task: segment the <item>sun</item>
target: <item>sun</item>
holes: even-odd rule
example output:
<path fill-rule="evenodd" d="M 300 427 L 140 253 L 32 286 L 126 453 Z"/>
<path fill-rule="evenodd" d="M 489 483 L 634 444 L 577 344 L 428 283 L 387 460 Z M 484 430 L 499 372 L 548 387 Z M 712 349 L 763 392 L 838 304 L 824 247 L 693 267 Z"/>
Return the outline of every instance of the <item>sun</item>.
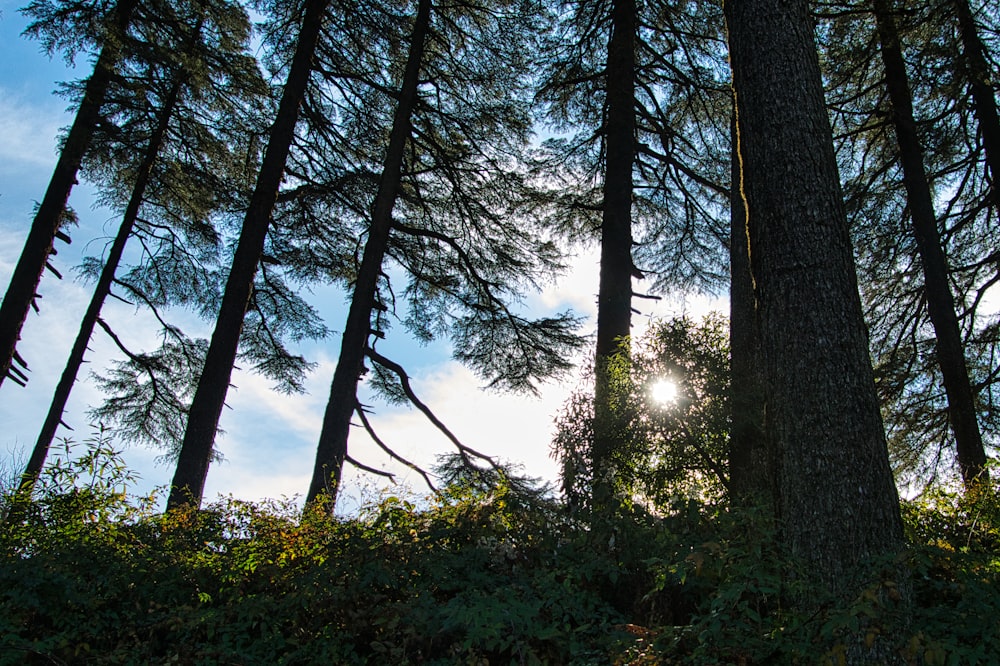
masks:
<path fill-rule="evenodd" d="M 667 404 L 675 402 L 678 396 L 678 389 L 676 384 L 672 381 L 668 379 L 660 379 L 651 385 L 650 390 L 650 395 L 655 402 L 661 404 Z"/>

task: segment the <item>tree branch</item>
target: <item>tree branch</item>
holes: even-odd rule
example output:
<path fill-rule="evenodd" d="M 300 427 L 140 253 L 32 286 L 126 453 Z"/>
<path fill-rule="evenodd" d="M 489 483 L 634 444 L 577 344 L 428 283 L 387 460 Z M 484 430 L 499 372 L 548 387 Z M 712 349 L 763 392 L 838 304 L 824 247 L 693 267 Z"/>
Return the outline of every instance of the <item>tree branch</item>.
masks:
<path fill-rule="evenodd" d="M 427 406 L 416 397 L 410 384 L 408 375 L 402 367 L 389 359 L 369 348 L 365 353 L 369 358 L 380 365 L 398 376 L 403 390 L 412 404 L 425 415 L 437 429 L 449 439 L 459 452 L 464 462 L 471 467 L 476 467 L 468 457 L 470 455 L 485 461 L 497 472 L 504 473 L 503 469 L 494 459 L 463 444 L 456 437 L 433 413 Z"/>

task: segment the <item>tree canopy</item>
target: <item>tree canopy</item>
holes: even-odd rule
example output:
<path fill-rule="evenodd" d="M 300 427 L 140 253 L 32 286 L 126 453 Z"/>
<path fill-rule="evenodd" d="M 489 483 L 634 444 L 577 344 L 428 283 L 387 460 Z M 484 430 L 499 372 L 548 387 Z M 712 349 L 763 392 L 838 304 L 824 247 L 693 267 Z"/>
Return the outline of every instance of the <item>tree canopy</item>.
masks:
<path fill-rule="evenodd" d="M 494 498 L 523 502 L 536 524 L 599 546 L 645 589 L 595 590 L 592 610 L 692 626 L 723 591 L 665 600 L 674 615 L 658 616 L 642 604 L 685 588 L 685 581 L 649 583 L 656 566 L 619 556 L 618 538 L 650 536 L 675 576 L 680 539 L 657 532 L 692 506 L 714 507 L 683 527 L 722 537 L 688 545 L 696 577 L 731 545 L 774 549 L 788 592 L 753 591 L 756 618 L 781 619 L 766 599 L 804 617 L 868 593 L 888 613 L 919 616 L 921 590 L 908 577 L 874 573 L 930 531 L 929 514 L 908 515 L 897 491 L 937 493 L 960 479 L 971 506 L 992 506 L 990 462 L 998 440 L 998 238 L 1000 157 L 998 21 L 988 2 L 755 0 L 680 4 L 649 0 L 375 0 L 171 1 L 35 0 L 22 9 L 45 53 L 93 64 L 88 78 L 60 86 L 76 114 L 60 143 L 56 170 L 29 224 L 0 312 L 0 402 L 33 378 L 16 345 L 47 270 L 74 217 L 69 198 L 79 177 L 92 187 L 118 232 L 94 238 L 79 273 L 96 286 L 8 520 L 33 535 L 76 489 L 59 486 L 60 461 L 35 492 L 95 327 L 103 329 L 118 356 L 92 374 L 104 401 L 90 407 L 101 443 L 153 444 L 175 465 L 162 524 L 200 514 L 211 466 L 223 453 L 216 441 L 238 368 L 264 376 L 295 412 L 317 367 L 331 372 L 324 412 L 299 419 L 317 443 L 313 474 L 302 486 L 306 507 L 294 527 L 331 531 L 346 466 L 395 481 L 397 468 L 415 473 L 431 490 L 435 508 L 380 507 L 373 531 L 406 523 L 417 537 L 448 519 L 460 531 L 455 505 L 499 514 L 509 531 L 518 527 Z M 562 467 L 562 493 L 557 499 L 515 476 L 480 431 L 460 438 L 439 415 L 446 393 L 416 386 L 427 370 L 419 346 L 441 344 L 490 391 L 537 395 L 545 383 L 578 376 L 590 384 L 572 395 L 555 421 L 554 456 Z M 823 634 L 823 653 L 851 662 L 937 658 L 932 646 L 914 647 L 905 625 L 869 616 Z M 396 404 L 414 407 L 453 449 L 434 472 L 413 461 L 426 444 L 381 436 Z M 541 303 L 578 252 L 597 249 L 586 292 L 594 297 L 593 318 Z M 646 300 L 728 291 L 731 315 L 653 321 L 638 335 Z M 130 330 L 129 321 L 101 315 L 109 296 L 142 309 L 158 332 Z M 382 468 L 348 444 L 362 430 L 387 458 Z M 726 510 L 753 518 L 741 538 L 719 525 Z M 408 659 L 458 651 L 431 643 L 403 647 Z M 283 455 L 261 441 L 240 442 L 265 461 Z M 552 646 L 537 636 L 519 647 L 543 660 Z M 106 487 L 92 499 L 131 515 Z M 516 545 L 540 572 L 547 566 L 526 543 Z M 122 530 L 155 529 L 145 513 Z M 219 539 L 255 540 L 234 528 Z M 235 409 L 232 418 L 256 422 L 258 415 Z"/>

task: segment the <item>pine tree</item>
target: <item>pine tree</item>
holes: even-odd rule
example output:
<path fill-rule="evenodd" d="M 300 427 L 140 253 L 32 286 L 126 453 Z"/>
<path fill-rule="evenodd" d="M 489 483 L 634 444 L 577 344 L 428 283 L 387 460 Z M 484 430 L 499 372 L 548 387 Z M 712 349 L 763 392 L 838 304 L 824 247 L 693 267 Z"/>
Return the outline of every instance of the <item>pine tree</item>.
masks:
<path fill-rule="evenodd" d="M 205 127 L 207 118 L 227 116 L 227 125 L 248 99 L 263 93 L 255 63 L 246 53 L 250 28 L 244 9 L 231 3 L 198 2 L 194 5 L 146 6 L 140 12 L 143 41 L 136 41 L 106 92 L 105 109 L 92 146 L 81 167 L 84 174 L 102 184 L 102 198 L 110 207 L 118 207 L 117 191 L 128 191 L 121 224 L 101 266 L 89 266 L 100 275 L 23 478 L 22 487 L 29 487 L 40 471 L 57 429 L 104 303 L 110 293 L 128 240 L 135 234 L 145 249 L 153 243 L 158 225 L 170 242 L 162 253 L 180 266 L 161 263 L 154 269 L 161 286 L 145 290 L 127 278 L 122 284 L 151 307 L 203 298 L 210 282 L 201 260 L 215 251 L 219 237 L 206 223 L 220 199 L 210 188 L 223 186 L 221 174 L 236 167 L 225 138 Z M 129 361 L 141 367 L 153 391 L 147 400 L 132 404 L 115 390 L 109 400 L 114 409 L 97 410 L 99 419 L 104 425 L 125 424 L 124 439 L 171 447 L 173 428 L 169 424 L 187 411 L 174 386 L 191 380 L 182 368 L 198 370 L 203 352 L 169 325 L 164 329 L 175 341 L 163 350 L 175 352 L 163 358 L 129 354 Z M 102 387 L 123 389 L 131 397 L 144 383 L 121 368 L 111 375 L 114 381 L 101 380 Z M 139 220 L 140 209 L 148 202 L 146 219 Z M 188 248 L 178 241 L 186 237 Z M 213 168 L 217 178 L 207 176 Z"/>
<path fill-rule="evenodd" d="M 991 68 L 987 58 L 987 48 L 980 37 L 976 19 L 968 0 L 953 0 L 953 6 L 957 21 L 962 49 L 962 63 L 972 99 L 982 139 L 985 159 L 990 176 L 994 204 L 1000 209 L 1000 144 L 1000 114 L 997 109 L 995 88 L 989 84 L 996 77 L 996 64 Z M 983 15 L 987 14 L 984 6 Z"/>
<path fill-rule="evenodd" d="M 804 560 L 817 583 L 836 593 L 853 593 L 854 577 L 867 559 L 898 551 L 903 541 L 898 499 L 891 474 L 870 361 L 849 236 L 808 4 L 794 0 L 780 3 L 742 0 L 726 5 L 737 116 L 743 191 L 747 207 L 750 255 L 759 320 L 766 414 L 766 433 L 777 462 L 777 508 L 782 540 L 789 553 Z"/>
<path fill-rule="evenodd" d="M 524 93 L 526 30 L 532 16 L 532 3 L 490 3 L 438 9 L 428 2 L 421 2 L 410 32 L 402 77 L 386 127 L 391 127 L 382 163 L 372 178 L 378 185 L 369 213 L 360 220 L 366 239 L 360 264 L 352 279 L 351 306 L 324 419 L 308 502 L 322 495 L 335 496 L 347 450 L 351 416 L 361 409 L 356 395 L 367 357 L 374 369 L 371 385 L 391 398 L 416 402 L 404 370 L 374 350 L 397 310 L 392 294 L 400 293 L 407 300 L 404 325 L 421 340 L 450 335 L 456 358 L 470 366 L 493 387 L 532 391 L 536 381 L 562 373 L 570 367 L 569 351 L 580 343 L 572 331 L 576 320 L 565 315 L 531 321 L 517 314 L 510 304 L 521 286 L 531 288 L 557 268 L 555 248 L 537 236 L 520 194 L 524 189 L 521 161 L 529 126 Z M 400 267 L 406 289 L 395 290 L 387 264 Z M 372 105 L 340 100 L 344 107 L 371 109 Z M 371 81 L 371 94 L 394 84 Z M 354 112 L 341 121 L 350 127 L 359 121 Z M 469 448 L 459 444 L 459 455 L 468 462 Z M 367 204 L 359 202 L 353 208 L 363 212 Z M 427 410 L 421 410 L 443 429 Z"/>
<path fill-rule="evenodd" d="M 101 48 L 72 125 L 63 144 L 58 161 L 44 197 L 37 210 L 21 255 L 15 267 L 0 309 L 0 384 L 7 378 L 16 355 L 15 347 L 29 311 L 32 306 L 56 238 L 65 235 L 60 230 L 66 219 L 66 205 L 81 163 L 98 120 L 105 93 L 128 37 L 127 32 L 134 11 L 139 4 L 139 0 L 122 0 L 109 7 L 103 2 L 53 2 L 49 0 L 35 0 L 23 11 L 36 20 L 27 28 L 26 33 L 40 38 L 50 54 L 59 49 L 66 49 L 70 58 L 78 51 L 96 44 Z"/>
<path fill-rule="evenodd" d="M 935 334 L 936 354 L 948 400 L 948 412 L 956 443 L 957 458 L 963 479 L 969 489 L 978 483 L 985 470 L 986 456 L 978 424 L 974 393 L 969 377 L 954 299 L 949 282 L 949 268 L 942 245 L 929 184 L 924 171 L 922 151 L 915 121 L 909 83 L 891 3 L 887 0 L 874 0 L 875 18 L 879 34 L 886 81 L 910 214 L 924 277 L 924 297 Z"/>
<path fill-rule="evenodd" d="M 372 209 L 372 224 L 369 230 L 343 335 L 341 349 L 324 418 L 316 461 L 307 496 L 307 504 L 325 493 L 334 498 L 340 480 L 342 464 L 347 454 L 347 439 L 351 417 L 355 410 L 358 377 L 362 374 L 365 349 L 371 332 L 371 314 L 376 306 L 376 290 L 392 222 L 392 213 L 400 184 L 404 155 L 411 130 L 411 116 L 416 103 L 420 70 L 431 13 L 431 0 L 420 0 L 409 41 L 409 50 L 377 193 Z"/>
<path fill-rule="evenodd" d="M 263 255 L 269 222 L 283 176 L 299 115 L 299 108 L 312 72 L 312 62 L 329 0 L 306 0 L 301 9 L 300 28 L 296 35 L 294 55 L 289 67 L 276 118 L 271 128 L 254 191 L 244 219 L 219 312 L 200 379 L 192 400 L 188 421 L 168 499 L 168 510 L 189 503 L 200 505 L 217 429 L 235 360 L 246 314 L 253 294 L 254 279 Z"/>
<path fill-rule="evenodd" d="M 716 7 L 700 6 L 697 12 L 682 11 L 668 3 L 623 1 L 567 3 L 559 8 L 564 16 L 548 50 L 539 101 L 543 107 L 543 119 L 559 136 L 546 142 L 546 157 L 540 164 L 541 176 L 554 183 L 555 207 L 554 219 L 570 238 L 598 239 L 601 250 L 595 359 L 596 430 L 590 457 L 596 494 L 605 495 L 597 504 L 607 504 L 614 474 L 610 461 L 615 445 L 615 433 L 603 429 L 609 398 L 601 370 L 630 335 L 634 279 L 652 273 L 657 291 L 680 286 L 715 289 L 723 283 L 727 225 L 722 218 L 728 207 L 727 175 L 712 158 L 728 151 L 726 86 L 715 79 L 722 66 L 721 18 Z"/>
<path fill-rule="evenodd" d="M 994 229 L 991 186 L 963 69 L 951 5 L 918 4 L 892 15 L 900 46 L 895 75 L 856 54 L 881 48 L 870 5 L 829 6 L 820 25 L 832 115 L 862 280 L 861 284 L 894 467 L 904 482 L 920 484 L 932 483 L 956 461 L 956 439 L 962 439 L 965 462 L 986 460 L 981 446 L 967 444 L 977 439 L 974 432 L 955 439 L 950 416 L 959 403 L 954 387 L 967 383 L 964 413 L 978 420 L 984 446 L 994 439 L 997 426 L 990 358 L 996 353 L 996 316 L 981 305 L 994 277 L 990 247 L 982 242 Z M 926 252 L 938 256 L 937 267 L 925 276 Z M 923 171 L 924 193 L 918 197 L 910 192 Z M 910 156 L 905 170 L 900 161 L 903 136 Z M 894 80 L 896 101 L 890 100 L 886 80 Z M 913 103 L 907 104 L 900 81 L 904 81 Z M 966 365 L 968 382 L 954 378 Z M 923 230 L 920 243 L 913 229 L 919 223 Z M 952 378 L 944 378 L 942 366 Z M 943 319 L 957 320 L 948 326 Z"/>

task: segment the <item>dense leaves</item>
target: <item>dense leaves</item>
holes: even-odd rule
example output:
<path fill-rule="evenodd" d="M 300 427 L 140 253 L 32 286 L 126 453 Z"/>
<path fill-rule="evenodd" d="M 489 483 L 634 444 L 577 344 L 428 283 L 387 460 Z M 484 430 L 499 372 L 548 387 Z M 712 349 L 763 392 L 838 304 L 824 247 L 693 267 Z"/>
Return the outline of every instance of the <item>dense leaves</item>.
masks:
<path fill-rule="evenodd" d="M 887 634 L 903 663 L 979 663 L 1000 651 L 1000 582 L 995 555 L 1000 515 L 993 499 L 963 500 L 944 494 L 905 505 L 911 546 L 905 555 L 867 570 L 857 597 L 819 600 L 807 616 L 789 602 L 804 591 L 794 574 L 797 564 L 781 558 L 761 514 L 679 499 L 657 516 L 634 511 L 615 516 L 610 540 L 570 517 L 560 503 L 506 483 L 502 477 L 451 477 L 455 483 L 433 500 L 386 494 L 365 498 L 353 516 L 332 517 L 320 507 L 302 517 L 294 503 L 223 500 L 201 510 L 156 514 L 155 499 L 129 496 L 132 477 L 100 432 L 84 448 L 70 447 L 48 467 L 41 480 L 38 500 L 19 524 L 6 527 L 0 540 L 0 663 L 240 663 L 244 664 L 379 663 L 635 663 L 839 663 L 846 635 L 863 625 L 870 635 Z M 904 616 L 896 590 L 908 577 L 914 601 Z"/>
<path fill-rule="evenodd" d="M 728 485 L 729 395 L 729 351 L 725 320 L 716 312 L 697 322 L 687 317 L 655 322 L 647 333 L 613 358 L 608 369 L 612 407 L 606 419 L 594 419 L 591 393 L 581 390 L 570 397 L 558 418 L 552 453 L 563 465 L 564 492 L 576 506 L 585 506 L 592 481 L 589 474 L 592 441 L 598 428 L 610 433 L 618 443 L 613 460 L 618 495 L 663 510 L 679 495 L 704 498 L 724 496 Z M 656 391 L 664 382 L 672 395 L 662 396 Z"/>

